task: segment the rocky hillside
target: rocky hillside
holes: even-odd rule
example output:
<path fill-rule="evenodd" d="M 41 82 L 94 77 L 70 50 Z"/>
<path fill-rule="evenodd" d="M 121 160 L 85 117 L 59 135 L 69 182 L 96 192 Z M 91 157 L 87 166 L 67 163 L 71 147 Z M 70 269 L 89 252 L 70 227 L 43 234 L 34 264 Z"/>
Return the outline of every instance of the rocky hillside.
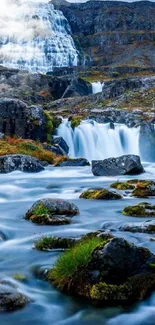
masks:
<path fill-rule="evenodd" d="M 71 4 L 61 1 L 53 0 L 55 6 L 61 10 L 67 18 L 71 26 L 75 42 L 79 49 L 81 54 L 81 63 L 86 62 L 93 65 L 129 66 L 142 67 L 142 68 L 155 66 L 155 2 L 144 1 L 132 3 L 113 1 L 89 1 L 86 3 Z"/>

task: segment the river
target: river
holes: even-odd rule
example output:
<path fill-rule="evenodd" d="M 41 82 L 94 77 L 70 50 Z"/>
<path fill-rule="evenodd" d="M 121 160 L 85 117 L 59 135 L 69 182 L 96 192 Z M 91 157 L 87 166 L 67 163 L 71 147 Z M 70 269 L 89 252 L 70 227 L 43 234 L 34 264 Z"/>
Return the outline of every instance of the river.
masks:
<path fill-rule="evenodd" d="M 110 201 L 95 201 L 79 199 L 79 196 L 82 191 L 90 187 L 108 187 L 110 183 L 118 179 L 118 177 L 101 177 L 97 178 L 92 175 L 90 167 L 68 168 L 56 168 L 49 166 L 42 172 L 35 174 L 30 174 L 18 172 L 14 172 L 9 174 L 1 174 L 0 178 L 1 182 L 0 191 L 0 235 L 3 239 L 0 243 L 0 275 L 1 279 L 8 280 L 19 286 L 19 290 L 30 298 L 30 301 L 26 307 L 18 311 L 10 313 L 1 313 L 0 319 L 2 325 L 29 325 L 33 324 L 40 325 L 72 325 L 84 325 L 88 324 L 105 325 L 151 325 L 155 324 L 155 294 L 153 294 L 145 301 L 135 305 L 126 307 L 97 308 L 77 298 L 70 297 L 61 293 L 49 284 L 43 280 L 42 275 L 44 271 L 53 266 L 61 251 L 55 250 L 48 252 L 41 252 L 34 249 L 34 242 L 43 235 L 62 236 L 76 236 L 105 227 L 112 230 L 113 234 L 123 237 L 139 245 L 143 245 L 155 253 L 155 244 L 150 239 L 151 235 L 138 233 L 120 232 L 117 228 L 124 223 L 128 222 L 137 221 L 137 218 L 126 217 L 121 214 L 121 210 L 130 203 L 135 203 L 141 200 L 126 196 L 121 200 L 109 202 Z M 67 199 L 78 206 L 80 211 L 80 215 L 73 218 L 71 225 L 57 226 L 40 226 L 23 219 L 24 214 L 34 201 L 43 197 L 60 198 Z M 155 164 L 144 164 L 147 173 L 137 177 L 155 179 Z M 22 274 L 27 278 L 23 281 L 18 281 L 14 279 L 14 274 Z M 118 180 L 124 180 L 128 178 L 120 176 Z M 155 199 L 151 199 L 151 203 L 155 203 Z M 138 218 L 139 222 L 145 218 Z"/>

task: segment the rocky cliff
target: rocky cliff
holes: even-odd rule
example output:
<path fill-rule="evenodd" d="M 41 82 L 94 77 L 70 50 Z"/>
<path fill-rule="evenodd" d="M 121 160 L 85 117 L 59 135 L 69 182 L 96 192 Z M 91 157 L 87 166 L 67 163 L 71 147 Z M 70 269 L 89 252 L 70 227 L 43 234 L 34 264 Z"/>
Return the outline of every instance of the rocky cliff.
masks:
<path fill-rule="evenodd" d="M 70 23 L 75 41 L 81 55 L 81 64 L 87 63 L 94 65 L 109 65 L 114 66 L 125 65 L 140 67 L 150 67 L 155 66 L 155 3 L 147 1 L 144 1 L 131 3 L 115 1 L 90 1 L 83 3 L 70 4 L 62 1 L 53 0 L 54 5 L 62 11 Z"/>

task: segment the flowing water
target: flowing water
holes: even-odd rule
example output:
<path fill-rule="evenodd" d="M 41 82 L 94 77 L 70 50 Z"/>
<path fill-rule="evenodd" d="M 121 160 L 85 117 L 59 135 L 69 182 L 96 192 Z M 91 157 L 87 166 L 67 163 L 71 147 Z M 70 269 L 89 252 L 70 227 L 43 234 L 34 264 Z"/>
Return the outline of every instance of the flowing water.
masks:
<path fill-rule="evenodd" d="M 33 248 L 34 242 L 43 235 L 62 236 L 77 236 L 104 227 L 112 230 L 115 235 L 122 236 L 138 245 L 143 245 L 151 250 L 155 253 L 154 243 L 150 241 L 150 236 L 145 234 L 122 233 L 117 228 L 124 223 L 137 221 L 137 218 L 125 217 L 121 214 L 121 210 L 132 201 L 133 204 L 140 201 L 126 196 L 121 200 L 112 202 L 110 205 L 108 201 L 92 201 L 79 199 L 80 193 L 85 189 L 90 187 L 107 186 L 118 178 L 114 177 L 101 177 L 97 178 L 92 175 L 90 167 L 68 168 L 61 168 L 47 167 L 46 170 L 37 174 L 30 174 L 18 172 L 0 176 L 1 183 L 0 190 L 0 234 L 3 239 L 0 244 L 0 278 L 10 281 L 18 285 L 20 291 L 27 295 L 31 301 L 26 307 L 18 311 L 11 313 L 1 313 L 0 318 L 1 325 L 18 325 L 16 324 L 29 325 L 33 324 L 40 325 L 86 325 L 90 324 L 115 325 L 153 325 L 155 317 L 155 294 L 153 293 L 148 299 L 143 302 L 133 306 L 127 307 L 115 306 L 117 307 L 96 308 L 79 299 L 67 296 L 61 293 L 48 283 L 42 280 L 41 274 L 45 270 L 53 266 L 61 251 L 54 250 L 49 252 L 39 252 Z M 63 198 L 75 203 L 80 208 L 80 215 L 73 218 L 72 224 L 63 226 L 38 226 L 28 221 L 23 219 L 24 214 L 34 201 L 42 197 Z M 149 165 L 145 164 L 146 174 L 141 175 L 140 178 L 148 178 L 155 179 L 155 164 Z M 14 279 L 14 274 L 18 273 L 25 275 L 26 281 L 20 282 Z M 155 204 L 155 198 L 150 201 Z M 125 176 L 118 179 L 125 180 Z M 139 221 L 145 220 L 140 217 Z"/>
<path fill-rule="evenodd" d="M 55 10 L 53 5 L 47 0 L 1 0 L 0 7 L 0 64 L 7 67 L 22 69 L 25 69 L 31 72 L 45 72 L 52 71 L 53 67 L 76 66 L 78 61 L 78 53 L 71 35 L 71 30 L 68 22 L 61 11 Z"/>
<path fill-rule="evenodd" d="M 75 158 L 82 157 L 87 159 L 90 161 L 94 159 L 103 159 L 111 157 L 115 157 L 120 156 L 124 154 L 135 154 L 139 155 L 139 128 L 129 128 L 123 124 L 115 124 L 115 128 L 112 130 L 109 123 L 105 124 L 98 123 L 92 120 L 83 120 L 80 125 L 73 130 L 70 123 L 67 119 L 64 119 L 57 130 L 57 135 L 62 136 L 67 143 L 70 149 L 69 153 L 70 157 Z"/>
<path fill-rule="evenodd" d="M 104 86 L 104 82 L 101 83 L 100 81 L 96 82 L 93 82 L 92 85 L 92 93 L 94 94 L 102 92 L 102 90 Z"/>

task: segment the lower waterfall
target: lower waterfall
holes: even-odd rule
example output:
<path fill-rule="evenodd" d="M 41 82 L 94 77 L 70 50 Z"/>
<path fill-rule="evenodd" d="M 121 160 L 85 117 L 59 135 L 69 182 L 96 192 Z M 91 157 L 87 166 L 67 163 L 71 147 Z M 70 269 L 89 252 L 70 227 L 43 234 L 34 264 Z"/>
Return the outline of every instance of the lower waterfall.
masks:
<path fill-rule="evenodd" d="M 102 92 L 102 90 L 104 86 L 104 82 L 101 83 L 100 81 L 96 82 L 93 82 L 92 85 L 92 93 L 94 94 Z"/>
<path fill-rule="evenodd" d="M 108 123 L 104 124 L 96 122 L 92 120 L 85 120 L 81 121 L 80 125 L 73 130 L 70 123 L 67 119 L 64 119 L 57 130 L 57 135 L 63 137 L 69 147 L 69 156 L 72 158 L 85 158 L 89 160 L 89 161 L 97 159 L 103 159 L 111 157 L 115 157 L 120 156 L 126 154 L 134 154 L 139 155 L 139 127 L 135 128 L 130 128 L 123 124 L 114 124 L 115 128 L 114 129 L 110 128 L 110 124 Z"/>

